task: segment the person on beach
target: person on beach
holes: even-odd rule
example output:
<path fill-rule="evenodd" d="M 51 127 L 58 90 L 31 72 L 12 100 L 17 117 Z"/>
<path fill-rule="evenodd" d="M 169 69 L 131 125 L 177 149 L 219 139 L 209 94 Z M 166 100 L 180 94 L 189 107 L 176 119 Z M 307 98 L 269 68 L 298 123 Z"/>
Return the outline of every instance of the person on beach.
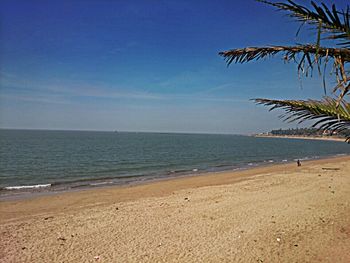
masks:
<path fill-rule="evenodd" d="M 301 163 L 299 159 L 297 161 L 297 165 L 298 167 L 301 166 Z"/>

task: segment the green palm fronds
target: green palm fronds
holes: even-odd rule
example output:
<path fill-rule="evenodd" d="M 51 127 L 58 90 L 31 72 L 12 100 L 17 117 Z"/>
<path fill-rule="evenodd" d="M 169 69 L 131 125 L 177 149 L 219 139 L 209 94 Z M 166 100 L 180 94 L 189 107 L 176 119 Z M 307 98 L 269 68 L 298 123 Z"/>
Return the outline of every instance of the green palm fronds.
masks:
<path fill-rule="evenodd" d="M 275 3 L 263 0 L 257 0 L 258 2 L 262 2 L 273 6 L 280 10 L 287 11 L 290 17 L 294 18 L 303 23 L 307 23 L 313 25 L 320 26 L 324 33 L 328 33 L 328 38 L 332 39 L 341 40 L 340 44 L 350 46 L 350 16 L 349 5 L 346 10 L 338 10 L 333 3 L 331 10 L 327 5 L 323 3 L 321 5 L 317 5 L 315 2 L 311 1 L 311 5 L 313 6 L 314 10 L 312 10 L 304 6 L 302 6 L 290 0 L 286 3 L 278 2 Z"/>
<path fill-rule="evenodd" d="M 244 63 L 265 58 L 276 55 L 280 53 L 283 55 L 286 60 L 295 60 L 298 53 L 302 55 L 300 62 L 307 60 L 311 67 L 314 63 L 312 55 L 318 54 L 318 57 L 331 57 L 329 58 L 341 57 L 344 62 L 350 62 L 350 50 L 346 48 L 335 48 L 319 47 L 315 45 L 298 45 L 296 46 L 277 46 L 255 47 L 247 47 L 245 48 L 228 50 L 228 51 L 219 52 L 219 56 L 220 55 L 224 57 L 229 66 L 232 62 L 237 63 Z"/>
<path fill-rule="evenodd" d="M 320 66 L 324 60 L 324 71 L 328 62 L 332 59 L 334 72 L 337 79 L 337 85 L 333 88 L 334 92 L 340 91 L 338 101 L 341 101 L 350 90 L 350 79 L 347 75 L 346 65 L 350 62 L 350 49 L 346 48 L 340 48 L 320 47 L 316 45 L 311 45 L 284 46 L 247 47 L 245 48 L 232 49 L 227 51 L 219 52 L 219 55 L 223 56 L 228 66 L 233 63 L 245 63 L 262 59 L 272 57 L 278 54 L 282 54 L 285 60 L 297 63 L 298 74 L 303 74 L 307 76 L 312 72 L 315 66 L 317 66 L 318 71 L 321 71 Z M 325 83 L 325 78 L 324 81 L 324 90 L 326 90 Z"/>
<path fill-rule="evenodd" d="M 334 87 L 334 92 L 339 90 L 340 92 L 338 100 L 342 100 L 349 91 L 350 79 L 346 75 L 346 66 L 350 61 L 350 49 L 346 48 L 339 48 L 321 47 L 317 45 L 313 45 L 307 44 L 308 45 L 285 46 L 274 46 L 252 47 L 233 49 L 221 52 L 219 52 L 219 55 L 223 56 L 228 66 L 233 63 L 245 63 L 275 56 L 275 55 L 282 54 L 285 61 L 292 61 L 297 63 L 298 74 L 308 76 L 313 70 L 316 65 L 318 70 L 321 73 L 320 65 L 324 62 L 324 71 L 327 64 L 331 59 L 333 62 L 333 69 L 334 69 L 338 84 Z M 325 82 L 324 78 L 324 89 L 326 92 Z"/>
<path fill-rule="evenodd" d="M 335 132 L 340 133 L 346 130 L 350 127 L 350 103 L 345 102 L 343 101 L 340 105 L 334 98 L 326 97 L 322 101 L 315 100 L 284 100 L 258 99 L 254 99 L 257 104 L 261 104 L 267 106 L 271 106 L 270 111 L 276 109 L 282 109 L 286 112 L 279 116 L 288 122 L 299 121 L 299 123 L 308 120 L 317 120 L 311 127 L 317 127 L 322 130 L 328 130 L 334 133 Z M 346 141 L 350 144 L 350 137 L 346 137 Z"/>
<path fill-rule="evenodd" d="M 291 0 L 273 3 L 265 0 L 256 0 L 276 7 L 279 10 L 288 12 L 289 16 L 301 22 L 315 26 L 317 38 L 315 45 L 308 44 L 291 46 L 273 46 L 251 47 L 232 49 L 218 53 L 225 58 L 227 65 L 234 63 L 245 63 L 271 57 L 278 55 L 282 55 L 285 61 L 292 61 L 297 63 L 298 74 L 303 74 L 307 76 L 316 66 L 320 75 L 322 75 L 320 66 L 323 64 L 323 82 L 324 90 L 326 91 L 325 79 L 326 65 L 332 60 L 334 76 L 337 83 L 333 89 L 336 99 L 325 97 L 322 101 L 314 100 L 283 100 L 255 99 L 255 103 L 267 106 L 271 106 L 270 110 L 280 108 L 286 112 L 281 117 L 288 122 L 297 121 L 302 122 L 308 120 L 315 121 L 313 127 L 317 127 L 323 130 L 328 130 L 332 132 L 341 132 L 346 130 L 349 135 L 350 123 L 350 104 L 344 100 L 346 95 L 350 94 L 350 79 L 348 66 L 350 62 L 350 12 L 349 5 L 345 10 L 338 10 L 334 5 L 330 8 L 323 3 L 319 5 L 311 1 L 312 10 L 304 6 L 298 4 Z M 324 47 L 320 45 L 321 39 L 321 35 L 333 41 L 335 45 L 328 47 Z M 333 48 L 337 45 L 341 45 L 344 48 Z M 350 144 L 350 136 L 346 138 Z"/>

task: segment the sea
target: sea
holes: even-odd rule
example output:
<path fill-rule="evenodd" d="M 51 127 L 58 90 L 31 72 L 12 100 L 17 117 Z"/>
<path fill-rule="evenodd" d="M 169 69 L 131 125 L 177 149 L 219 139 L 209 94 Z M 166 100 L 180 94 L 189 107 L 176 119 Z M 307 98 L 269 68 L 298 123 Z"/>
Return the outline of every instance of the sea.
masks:
<path fill-rule="evenodd" d="M 75 131 L 23 130 L 9 130 L 1 129 L 0 134 L 0 198 L 17 195 L 39 192 L 39 193 L 56 192 L 105 186 L 134 184 L 171 177 L 192 175 L 229 170 L 237 170 L 277 163 L 284 163 L 329 157 L 350 154 L 350 145 L 344 142 L 332 141 L 290 139 L 278 138 L 262 138 L 250 136 L 230 135 L 158 133 Z"/>

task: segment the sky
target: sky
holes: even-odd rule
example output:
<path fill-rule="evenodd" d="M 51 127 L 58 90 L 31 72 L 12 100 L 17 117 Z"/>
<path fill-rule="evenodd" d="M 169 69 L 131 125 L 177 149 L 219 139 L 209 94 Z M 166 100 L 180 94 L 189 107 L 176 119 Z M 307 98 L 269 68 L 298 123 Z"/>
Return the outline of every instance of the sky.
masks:
<path fill-rule="evenodd" d="M 247 134 L 267 131 L 278 128 L 297 127 L 297 124 L 286 124 L 278 118 L 279 112 L 269 112 L 268 108 L 256 105 L 249 99 L 256 98 L 293 99 L 321 98 L 324 94 L 321 79 L 315 73 L 313 78 L 299 80 L 295 63 L 285 64 L 281 57 L 227 67 L 223 58 L 218 55 L 220 51 L 248 46 L 293 44 L 304 42 L 315 43 L 315 36 L 306 28 L 296 37 L 299 24 L 267 5 L 250 0 L 222 1 L 203 0 L 199 1 L 181 0 L 173 1 L 151 0 L 84 0 L 53 0 L 0 0 L 0 128 L 79 130 L 217 133 Z M 333 1 L 340 7 L 345 7 L 348 1 Z"/>

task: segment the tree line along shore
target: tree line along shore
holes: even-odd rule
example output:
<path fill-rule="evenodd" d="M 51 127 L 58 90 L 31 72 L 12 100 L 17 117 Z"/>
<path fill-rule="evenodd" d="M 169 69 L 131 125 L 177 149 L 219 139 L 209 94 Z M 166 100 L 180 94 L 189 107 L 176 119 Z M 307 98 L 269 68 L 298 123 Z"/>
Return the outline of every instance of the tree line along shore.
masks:
<path fill-rule="evenodd" d="M 255 137 L 265 137 L 288 138 L 312 139 L 329 140 L 343 141 L 350 135 L 350 131 L 343 131 L 342 133 L 338 133 L 336 132 L 332 133 L 328 131 L 325 131 L 314 128 L 297 128 L 295 129 L 280 129 L 272 130 L 269 132 L 264 133 L 254 134 Z"/>

